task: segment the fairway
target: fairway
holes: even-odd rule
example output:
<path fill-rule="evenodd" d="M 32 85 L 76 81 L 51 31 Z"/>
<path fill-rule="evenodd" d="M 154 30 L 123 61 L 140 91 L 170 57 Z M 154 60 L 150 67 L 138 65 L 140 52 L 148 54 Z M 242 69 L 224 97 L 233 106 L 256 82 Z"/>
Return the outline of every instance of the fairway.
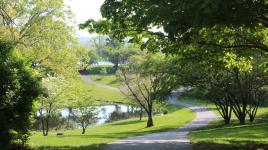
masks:
<path fill-rule="evenodd" d="M 181 106 L 168 105 L 170 112 L 169 114 L 162 116 L 155 116 L 154 119 L 155 126 L 150 128 L 145 128 L 146 122 L 146 118 L 144 118 L 140 121 L 139 119 L 131 119 L 102 125 L 94 127 L 88 128 L 84 136 L 81 134 L 81 130 L 73 130 L 65 131 L 63 136 L 56 136 L 56 132 L 50 132 L 47 137 L 42 136 L 41 132 L 32 132 L 32 136 L 30 138 L 30 142 L 31 146 L 39 149 L 67 150 L 72 150 L 74 149 L 81 150 L 85 149 L 90 150 L 97 150 L 99 149 L 108 143 L 121 139 L 126 138 L 132 136 L 142 135 L 150 133 L 170 130 L 179 128 L 192 120 L 196 116 L 190 109 L 179 107 Z"/>

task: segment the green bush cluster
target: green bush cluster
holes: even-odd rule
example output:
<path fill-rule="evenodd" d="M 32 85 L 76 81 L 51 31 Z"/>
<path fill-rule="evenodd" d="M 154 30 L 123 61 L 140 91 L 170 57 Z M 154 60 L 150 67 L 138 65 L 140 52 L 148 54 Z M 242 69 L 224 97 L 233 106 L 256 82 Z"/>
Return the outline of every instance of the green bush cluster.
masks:
<path fill-rule="evenodd" d="M 31 125 L 30 118 L 31 115 L 33 102 L 37 97 L 40 93 L 41 90 L 38 79 L 25 67 L 23 61 L 19 59 L 12 55 L 12 51 L 14 44 L 0 40 L 0 103 L 0 118 L 1 122 L 0 127 L 0 149 L 21 149 L 26 143 L 28 138 L 30 125 Z"/>
<path fill-rule="evenodd" d="M 103 74 L 101 75 L 110 74 L 114 74 L 116 73 L 116 69 L 112 66 L 89 66 L 87 69 L 87 73 L 90 74 Z"/>

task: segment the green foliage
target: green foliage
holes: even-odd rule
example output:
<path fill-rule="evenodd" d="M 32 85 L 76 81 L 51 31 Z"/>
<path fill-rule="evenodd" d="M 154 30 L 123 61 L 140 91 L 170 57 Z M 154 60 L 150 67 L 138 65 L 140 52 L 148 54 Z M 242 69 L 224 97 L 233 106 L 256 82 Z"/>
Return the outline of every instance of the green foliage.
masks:
<path fill-rule="evenodd" d="M 83 130 L 82 129 L 82 134 L 85 134 L 85 131 L 88 126 L 91 125 L 95 124 L 98 120 L 97 115 L 98 113 L 95 107 L 92 102 L 92 99 L 90 102 L 91 97 L 84 99 L 82 98 L 76 102 L 75 103 L 73 111 L 74 117 L 73 115 L 74 121 L 76 121 L 78 123 Z"/>
<path fill-rule="evenodd" d="M 213 27 L 234 28 L 235 29 L 244 28 L 256 30 L 260 30 L 262 27 L 267 28 L 268 23 L 267 20 L 267 2 L 262 0 L 250 0 L 242 2 L 238 0 L 232 1 L 224 1 L 198 0 L 194 2 L 185 0 L 177 0 L 179 1 L 168 0 L 158 1 L 134 0 L 130 2 L 126 0 L 119 1 L 113 0 L 106 0 L 101 8 L 102 15 L 105 20 L 93 21 L 95 20 L 90 19 L 80 26 L 83 28 L 88 28 L 90 32 L 95 32 L 105 34 L 109 34 L 119 39 L 130 38 L 130 41 L 143 43 L 143 46 L 152 51 L 161 49 L 168 53 L 173 53 L 179 51 L 178 47 L 182 46 L 182 44 L 188 44 L 196 41 L 192 39 L 194 37 L 205 28 L 213 29 L 213 31 L 219 31 Z M 257 48 L 267 52 L 268 48 L 267 43 L 262 41 L 248 39 L 247 36 L 239 36 L 242 41 L 241 43 L 230 46 L 233 47 L 249 47 L 253 49 Z M 161 31 L 155 31 L 151 29 L 156 28 L 161 28 Z M 148 40 L 144 41 L 145 36 Z M 202 39 L 200 40 L 209 41 L 206 39 Z M 217 37 L 211 39 L 217 40 Z M 198 44 L 204 44 L 204 41 Z M 239 32 L 235 36 L 240 35 Z"/>
<path fill-rule="evenodd" d="M 106 68 L 101 68 L 100 73 L 102 75 L 108 74 L 107 73 Z"/>
<path fill-rule="evenodd" d="M 23 57 L 27 60 L 27 64 L 42 76 L 46 76 L 48 74 L 53 74 L 51 75 L 59 74 L 67 76 L 73 76 L 77 69 L 77 62 L 79 61 L 75 53 L 74 44 L 75 46 L 75 41 L 72 36 L 74 32 L 73 28 L 67 25 L 71 18 L 71 14 L 68 8 L 64 6 L 64 2 L 61 0 L 49 0 L 43 1 L 33 0 L 23 0 L 19 1 L 13 0 L 5 0 L 1 2 L 1 12 L 0 14 L 1 24 L 4 28 L 5 32 L 9 32 L 12 39 L 17 44 L 15 48 L 17 55 Z"/>
<path fill-rule="evenodd" d="M 163 70 L 159 71 L 160 69 L 165 68 L 166 64 L 162 63 L 165 62 L 167 58 L 161 53 L 155 54 L 148 54 L 144 53 L 143 55 L 133 56 L 128 60 L 128 64 L 123 66 L 120 68 L 122 75 L 122 77 L 126 87 L 121 91 L 126 94 L 131 96 L 146 112 L 148 116 L 147 127 L 153 126 L 152 114 L 154 109 L 155 102 L 160 101 L 165 101 L 167 96 L 169 96 L 176 85 L 174 83 L 174 76 L 171 75 Z"/>
<path fill-rule="evenodd" d="M 95 50 L 90 50 L 83 46 L 78 46 L 74 49 L 76 49 L 76 54 L 79 58 L 79 60 L 80 68 L 85 70 L 88 66 L 92 64 L 97 62 L 99 58 L 98 57 Z"/>
<path fill-rule="evenodd" d="M 139 51 L 139 47 L 138 49 L 137 46 L 132 44 L 124 44 L 119 41 L 116 39 L 112 37 L 108 37 L 106 40 L 106 45 L 107 49 L 105 51 L 104 49 L 104 54 L 107 56 L 108 60 L 109 61 L 113 63 L 114 65 L 115 70 L 117 70 L 119 65 L 126 64 L 129 58 L 134 55 L 137 55 Z"/>
<path fill-rule="evenodd" d="M 94 65 L 90 66 L 87 68 L 87 73 L 95 75 L 93 74 L 104 74 L 102 73 L 107 74 L 115 74 L 116 71 L 113 66 L 92 66 Z"/>
<path fill-rule="evenodd" d="M 16 145 L 22 145 L 26 144 L 28 138 L 30 125 L 31 126 L 30 117 L 32 110 L 32 106 L 33 102 L 37 97 L 40 93 L 40 87 L 38 79 L 30 72 L 28 68 L 24 66 L 24 62 L 13 55 L 13 51 L 12 50 L 14 46 L 13 43 L 6 42 L 1 39 L 0 44 L 0 86 L 0 117 L 1 123 L 0 128 L 1 132 L 0 136 L 1 140 L 0 145 L 2 149 L 12 149 Z"/>

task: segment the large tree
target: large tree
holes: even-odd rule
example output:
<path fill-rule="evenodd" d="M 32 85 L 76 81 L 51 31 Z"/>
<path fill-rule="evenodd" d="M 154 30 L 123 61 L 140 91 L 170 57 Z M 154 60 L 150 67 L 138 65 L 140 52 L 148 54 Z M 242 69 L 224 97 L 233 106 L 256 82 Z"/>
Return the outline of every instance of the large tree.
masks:
<path fill-rule="evenodd" d="M 95 21 L 90 19 L 80 27 L 88 27 L 90 32 L 107 33 L 111 34 L 120 39 L 129 37 L 135 41 L 140 40 L 140 35 L 146 36 L 147 39 L 144 45 L 153 50 L 156 48 L 164 49 L 168 52 L 178 51 L 180 49 L 167 45 L 176 43 L 176 47 L 177 47 L 183 43 L 188 43 L 192 41 L 192 37 L 199 34 L 199 32 L 204 28 L 215 28 L 215 26 L 235 28 L 236 29 L 242 27 L 261 30 L 266 30 L 268 26 L 267 12 L 268 6 L 266 0 L 250 0 L 242 1 L 238 0 L 230 1 L 222 1 L 200 0 L 195 1 L 179 0 L 176 1 L 172 0 L 154 1 L 150 0 L 136 0 L 132 1 L 124 0 L 120 1 L 114 0 L 106 0 L 101 8 L 102 15 L 106 20 Z M 268 51 L 268 44 L 264 41 L 240 36 L 242 43 L 227 45 L 220 44 L 223 48 L 236 47 L 256 49 L 256 48 L 266 52 Z M 204 41 L 200 43 L 202 45 L 207 42 Z M 157 28 L 161 30 L 154 30 Z M 237 39 L 239 37 L 235 35 Z"/>
<path fill-rule="evenodd" d="M 13 40 L 16 44 L 15 49 L 18 55 L 27 60 L 27 65 L 39 72 L 42 76 L 46 76 L 48 74 L 63 74 L 67 76 L 76 71 L 77 62 L 78 62 L 73 45 L 75 45 L 75 40 L 73 36 L 74 31 L 72 26 L 67 25 L 71 18 L 71 12 L 64 4 L 63 0 L 48 0 L 44 1 L 34 0 L 4 0 L 0 2 L 0 24 L 5 32 L 9 32 Z"/>

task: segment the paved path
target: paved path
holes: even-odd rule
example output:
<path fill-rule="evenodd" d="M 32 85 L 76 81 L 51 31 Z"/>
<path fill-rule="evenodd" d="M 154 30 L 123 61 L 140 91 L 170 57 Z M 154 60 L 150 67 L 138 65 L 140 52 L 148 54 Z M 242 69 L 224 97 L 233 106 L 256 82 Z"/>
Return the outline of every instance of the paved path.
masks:
<path fill-rule="evenodd" d="M 104 149 L 105 150 L 192 150 L 192 147 L 188 138 L 187 139 L 187 135 L 189 132 L 191 130 L 205 126 L 211 121 L 216 119 L 216 115 L 211 111 L 205 108 L 188 104 L 177 100 L 175 99 L 179 96 L 180 92 L 177 92 L 172 95 L 169 99 L 169 103 L 173 104 L 180 105 L 187 107 L 194 111 L 196 113 L 196 117 L 193 121 L 186 125 L 176 130 L 168 131 L 169 132 L 164 132 L 149 134 L 142 136 L 132 137 L 115 142 L 107 145 Z"/>
<path fill-rule="evenodd" d="M 90 77 L 86 75 L 83 75 L 82 79 L 87 83 L 90 84 L 95 84 L 97 86 L 108 89 L 114 91 L 121 91 L 117 88 L 113 87 L 98 83 L 90 79 Z"/>

